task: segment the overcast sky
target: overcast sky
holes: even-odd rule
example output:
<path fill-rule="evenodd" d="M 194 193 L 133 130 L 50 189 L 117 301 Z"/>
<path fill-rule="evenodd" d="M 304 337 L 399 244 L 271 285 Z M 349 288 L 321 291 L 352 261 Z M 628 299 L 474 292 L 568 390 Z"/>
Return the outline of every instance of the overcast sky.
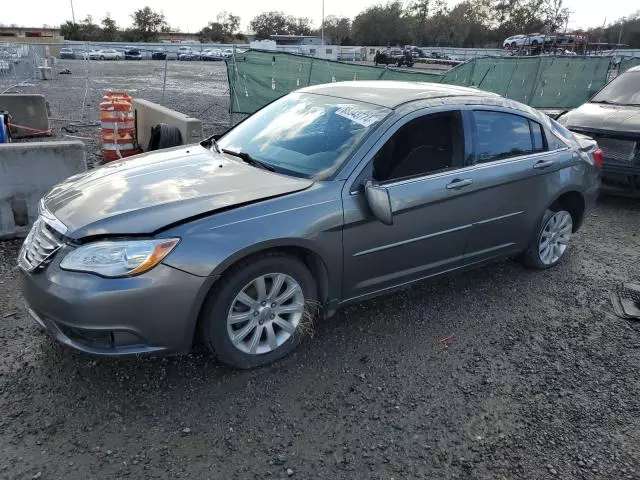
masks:
<path fill-rule="evenodd" d="M 73 0 L 76 22 L 90 14 L 96 20 L 103 18 L 108 11 L 121 28 L 131 24 L 130 15 L 133 11 L 146 5 L 163 12 L 172 27 L 176 27 L 185 32 L 197 32 L 210 20 L 215 20 L 218 13 L 224 9 L 241 17 L 243 31 L 247 28 L 249 21 L 255 16 L 263 11 L 278 10 L 297 16 L 311 17 L 316 27 L 321 24 L 322 0 L 239 0 L 210 2 L 198 0 L 109 0 L 104 2 L 95 0 Z M 70 0 L 41 0 L 1 1 L 0 20 L 3 24 L 16 24 L 24 26 L 58 25 L 71 19 L 71 11 Z M 635 0 L 564 0 L 565 5 L 573 11 L 569 24 L 570 28 L 601 26 L 605 18 L 608 23 L 631 13 L 640 7 Z M 386 0 L 325 0 L 325 15 L 336 15 L 353 17 L 368 6 L 379 3 L 386 3 Z M 448 0 L 451 7 L 461 0 Z"/>

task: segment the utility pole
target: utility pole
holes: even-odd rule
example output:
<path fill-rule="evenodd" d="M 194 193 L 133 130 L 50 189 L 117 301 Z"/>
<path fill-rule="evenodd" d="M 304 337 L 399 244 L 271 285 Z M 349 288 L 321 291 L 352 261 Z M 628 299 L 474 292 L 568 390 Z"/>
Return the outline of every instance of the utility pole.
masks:
<path fill-rule="evenodd" d="M 321 42 L 324 47 L 325 42 L 324 39 L 324 0 L 322 0 L 322 7 L 321 34 Z"/>
<path fill-rule="evenodd" d="M 619 34 L 618 41 L 618 45 L 617 47 L 618 49 L 621 44 L 622 35 L 623 29 L 623 23 L 621 22 Z"/>
<path fill-rule="evenodd" d="M 72 15 L 72 19 L 74 26 L 76 22 L 75 20 L 75 17 L 73 4 L 73 0 L 70 0 Z"/>

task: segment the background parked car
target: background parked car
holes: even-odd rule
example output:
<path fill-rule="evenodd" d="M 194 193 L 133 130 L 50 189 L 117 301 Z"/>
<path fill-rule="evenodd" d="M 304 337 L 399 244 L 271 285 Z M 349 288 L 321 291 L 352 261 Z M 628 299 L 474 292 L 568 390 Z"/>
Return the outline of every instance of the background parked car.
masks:
<path fill-rule="evenodd" d="M 503 41 L 503 48 L 514 48 L 526 46 L 534 46 L 543 45 L 547 39 L 546 35 L 538 33 L 526 34 L 528 35 L 521 34 L 512 36 L 508 38 Z"/>
<path fill-rule="evenodd" d="M 142 55 L 139 49 L 133 48 L 131 49 L 126 50 L 124 56 L 125 60 L 142 60 Z"/>
<path fill-rule="evenodd" d="M 422 49 L 421 49 L 416 46 L 408 46 L 404 48 L 406 49 L 405 50 L 409 51 L 412 57 L 415 58 L 426 58 L 427 56 Z"/>
<path fill-rule="evenodd" d="M 96 51 L 90 52 L 90 59 L 95 60 L 120 60 L 123 58 L 123 54 L 117 50 L 111 49 L 103 49 Z"/>
<path fill-rule="evenodd" d="M 551 42 L 552 43 L 560 45 L 565 44 L 581 44 L 585 43 L 585 37 L 580 35 L 562 33 L 562 34 L 559 33 L 549 37 Z"/>
<path fill-rule="evenodd" d="M 640 66 L 631 69 L 617 77 L 599 91 L 590 101 L 558 118 L 558 122 L 575 132 L 590 136 L 597 141 L 604 154 L 603 173 L 603 180 L 610 190 L 631 191 L 640 195 Z"/>
<path fill-rule="evenodd" d="M 177 59 L 179 60 L 188 61 L 192 60 L 199 59 L 199 52 L 194 51 L 191 47 L 187 46 L 180 46 L 177 51 Z M 197 58 L 195 57 L 197 53 Z"/>
<path fill-rule="evenodd" d="M 218 48 L 215 48 L 203 51 L 201 55 L 201 59 L 205 61 L 219 61 L 223 60 L 223 57 L 222 50 Z"/>
<path fill-rule="evenodd" d="M 60 49 L 59 58 L 62 59 L 74 59 L 75 55 L 72 49 L 70 48 L 62 48 Z"/>
<path fill-rule="evenodd" d="M 152 60 L 165 60 L 167 57 L 167 53 L 164 49 L 160 48 L 158 48 L 153 51 L 151 56 Z"/>
<path fill-rule="evenodd" d="M 180 53 L 178 56 L 178 60 L 185 61 L 196 61 L 201 60 L 201 56 L 200 52 L 194 51 L 192 51 L 188 53 Z"/>

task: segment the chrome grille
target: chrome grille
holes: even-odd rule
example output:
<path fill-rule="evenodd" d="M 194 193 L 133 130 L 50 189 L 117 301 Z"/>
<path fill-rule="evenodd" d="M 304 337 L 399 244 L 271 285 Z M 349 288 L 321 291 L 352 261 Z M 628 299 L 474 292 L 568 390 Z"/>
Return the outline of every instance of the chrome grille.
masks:
<path fill-rule="evenodd" d="M 21 249 L 18 265 L 26 271 L 33 271 L 40 267 L 45 265 L 62 245 L 60 234 L 53 229 L 44 221 L 42 217 L 39 217 L 34 224 L 25 241 Z"/>
<path fill-rule="evenodd" d="M 611 138 L 607 137 L 595 136 L 595 139 L 602 150 L 604 154 L 605 159 L 628 163 L 633 162 L 636 152 L 636 146 L 637 142 L 633 140 L 627 140 Z"/>

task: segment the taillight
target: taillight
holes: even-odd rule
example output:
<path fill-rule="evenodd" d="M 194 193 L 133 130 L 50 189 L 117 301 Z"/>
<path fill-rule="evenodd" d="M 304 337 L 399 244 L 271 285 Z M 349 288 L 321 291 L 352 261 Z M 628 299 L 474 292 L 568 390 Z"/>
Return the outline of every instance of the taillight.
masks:
<path fill-rule="evenodd" d="M 604 155 L 602 150 L 601 149 L 597 149 L 597 150 L 593 152 L 594 165 L 598 168 L 602 168 L 604 160 Z"/>

